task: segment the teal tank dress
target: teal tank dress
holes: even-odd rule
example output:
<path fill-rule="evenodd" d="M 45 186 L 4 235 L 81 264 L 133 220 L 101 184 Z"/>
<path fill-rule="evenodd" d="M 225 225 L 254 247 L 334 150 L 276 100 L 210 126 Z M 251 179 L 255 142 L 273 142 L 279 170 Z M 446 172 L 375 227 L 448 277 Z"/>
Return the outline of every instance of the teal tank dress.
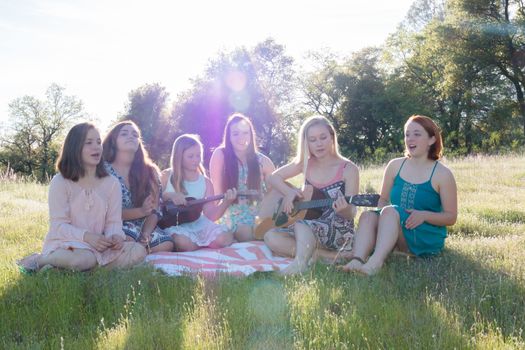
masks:
<path fill-rule="evenodd" d="M 437 254 L 441 252 L 444 246 L 444 242 L 447 235 L 447 230 L 446 226 L 437 226 L 424 222 L 414 229 L 405 229 L 405 223 L 410 214 L 405 211 L 407 209 L 412 209 L 424 211 L 439 212 L 443 211 L 440 195 L 431 185 L 431 180 L 438 163 L 437 160 L 428 181 L 420 184 L 415 184 L 408 182 L 401 178 L 400 173 L 406 161 L 405 158 L 394 180 L 393 186 L 390 193 L 390 198 L 392 206 L 397 210 L 400 216 L 400 221 L 404 237 L 411 252 L 418 256 L 429 256 Z"/>

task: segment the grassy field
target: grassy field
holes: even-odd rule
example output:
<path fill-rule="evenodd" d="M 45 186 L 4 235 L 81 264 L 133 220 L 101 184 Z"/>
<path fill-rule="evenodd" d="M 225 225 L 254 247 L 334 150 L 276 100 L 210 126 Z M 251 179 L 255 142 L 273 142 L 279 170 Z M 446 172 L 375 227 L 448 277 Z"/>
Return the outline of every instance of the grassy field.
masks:
<path fill-rule="evenodd" d="M 224 276 L 213 280 L 168 277 L 147 267 L 140 267 L 127 271 L 107 271 L 100 269 L 86 273 L 48 271 L 32 276 L 20 274 L 13 261 L 31 252 L 40 250 L 47 228 L 47 187 L 38 184 L 1 179 L 0 195 L 0 348 L 129 349 L 194 349 L 288 349 L 406 348 L 431 349 L 470 348 L 489 349 L 525 348 L 525 156 L 502 156 L 498 157 L 474 157 L 448 162 L 458 181 L 460 213 L 457 224 L 451 228 L 444 254 L 431 260 L 391 257 L 379 275 L 370 278 L 334 271 L 321 264 L 303 275 L 285 279 L 273 273 L 261 273 L 241 279 Z M 362 170 L 361 188 L 379 189 L 383 168 Z"/>

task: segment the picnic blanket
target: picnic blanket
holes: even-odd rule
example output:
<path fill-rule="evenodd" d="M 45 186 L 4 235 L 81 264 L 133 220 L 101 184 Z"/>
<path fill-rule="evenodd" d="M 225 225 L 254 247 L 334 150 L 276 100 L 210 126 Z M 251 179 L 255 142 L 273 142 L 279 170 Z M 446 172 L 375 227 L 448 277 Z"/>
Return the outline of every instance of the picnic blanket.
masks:
<path fill-rule="evenodd" d="M 217 274 L 226 274 L 238 276 L 246 276 L 258 271 L 274 271 L 282 269 L 289 265 L 292 261 L 292 259 L 274 256 L 268 247 L 262 241 L 253 241 L 249 242 L 235 243 L 228 247 L 217 249 L 213 249 L 205 248 L 189 252 L 163 252 L 151 254 L 146 257 L 146 261 L 167 274 L 175 276 L 200 274 L 206 276 L 214 276 Z"/>

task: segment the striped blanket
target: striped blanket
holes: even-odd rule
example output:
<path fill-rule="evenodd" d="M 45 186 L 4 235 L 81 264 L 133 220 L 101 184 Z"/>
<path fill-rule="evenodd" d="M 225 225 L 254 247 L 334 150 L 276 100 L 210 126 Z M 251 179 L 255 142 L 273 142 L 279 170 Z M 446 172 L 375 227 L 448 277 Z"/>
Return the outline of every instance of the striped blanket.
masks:
<path fill-rule="evenodd" d="M 218 249 L 211 249 L 205 248 L 190 252 L 180 252 L 178 253 L 166 252 L 151 254 L 146 257 L 146 261 L 168 274 L 174 276 L 199 274 L 212 277 L 219 273 L 240 276 L 246 276 L 258 271 L 273 271 L 283 269 L 293 260 L 291 259 L 274 256 L 269 249 L 263 242 L 257 241 L 249 242 L 235 243 L 229 247 Z"/>

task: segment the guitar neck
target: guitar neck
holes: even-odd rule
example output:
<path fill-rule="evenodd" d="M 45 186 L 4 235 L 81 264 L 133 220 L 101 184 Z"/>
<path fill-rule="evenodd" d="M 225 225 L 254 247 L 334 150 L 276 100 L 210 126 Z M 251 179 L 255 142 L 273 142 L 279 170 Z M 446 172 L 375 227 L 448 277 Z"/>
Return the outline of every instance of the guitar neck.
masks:
<path fill-rule="evenodd" d="M 332 205 L 334 201 L 335 200 L 331 198 L 328 198 L 324 199 L 320 199 L 301 202 L 296 203 L 296 209 L 299 210 L 318 208 L 327 207 Z M 346 201 L 348 202 L 351 198 L 352 197 L 345 197 Z"/>
<path fill-rule="evenodd" d="M 224 194 L 218 194 L 220 195 L 216 195 L 199 199 L 192 200 L 187 203 L 187 207 L 188 206 L 203 204 L 214 201 L 223 199 L 224 198 Z"/>
<path fill-rule="evenodd" d="M 369 207 L 377 206 L 379 195 L 367 194 L 366 195 L 344 196 L 345 200 L 349 203 L 359 206 L 371 206 Z M 296 210 L 319 208 L 331 206 L 336 199 L 330 198 L 324 199 L 319 199 L 308 201 L 301 202 L 297 202 L 294 206 Z"/>
<path fill-rule="evenodd" d="M 188 202 L 187 206 L 197 205 L 202 204 L 209 202 L 223 199 L 225 196 L 225 194 L 221 194 L 217 195 L 211 196 L 205 198 L 192 200 Z M 239 196 L 237 197 L 247 197 L 258 196 L 260 192 L 252 190 L 248 190 L 246 191 L 239 191 L 237 195 Z"/>

